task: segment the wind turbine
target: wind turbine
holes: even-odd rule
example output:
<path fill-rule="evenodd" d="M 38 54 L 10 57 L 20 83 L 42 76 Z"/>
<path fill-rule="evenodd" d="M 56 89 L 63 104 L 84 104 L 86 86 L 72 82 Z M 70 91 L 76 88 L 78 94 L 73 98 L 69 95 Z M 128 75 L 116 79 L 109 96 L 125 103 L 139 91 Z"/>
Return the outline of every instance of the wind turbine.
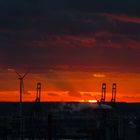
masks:
<path fill-rule="evenodd" d="M 20 120 L 20 140 L 24 139 L 23 138 L 23 133 L 22 135 L 23 131 L 23 127 L 22 114 L 22 96 L 24 89 L 24 85 L 23 81 L 25 77 L 28 73 L 27 71 L 23 76 L 21 75 L 16 71 L 15 71 L 18 76 L 18 78 L 20 82 L 20 110 L 19 114 Z"/>
<path fill-rule="evenodd" d="M 22 116 L 22 96 L 24 88 L 24 85 L 23 80 L 28 73 L 27 71 L 23 76 L 21 75 L 16 71 L 15 71 L 18 76 L 18 78 L 20 82 L 20 116 Z"/>

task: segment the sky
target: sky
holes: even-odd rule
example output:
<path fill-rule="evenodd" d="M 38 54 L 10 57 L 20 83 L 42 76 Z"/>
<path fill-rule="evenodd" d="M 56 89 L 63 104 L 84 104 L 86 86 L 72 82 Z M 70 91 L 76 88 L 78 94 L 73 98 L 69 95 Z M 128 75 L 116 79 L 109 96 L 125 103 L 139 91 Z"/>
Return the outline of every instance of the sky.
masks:
<path fill-rule="evenodd" d="M 1 0 L 0 3 L 0 80 L 0 101 L 19 101 L 19 81 L 15 71 L 16 71 L 23 75 L 25 71 L 30 71 L 24 80 L 24 88 L 23 101 L 35 101 L 36 93 L 36 86 L 37 82 L 42 82 L 42 88 L 41 101 L 75 101 L 101 99 L 102 83 L 107 83 L 107 101 L 111 101 L 112 84 L 117 83 L 117 101 L 126 102 L 140 102 L 140 66 L 139 62 L 140 58 L 140 4 L 139 0 L 68 0 L 19 0 Z"/>

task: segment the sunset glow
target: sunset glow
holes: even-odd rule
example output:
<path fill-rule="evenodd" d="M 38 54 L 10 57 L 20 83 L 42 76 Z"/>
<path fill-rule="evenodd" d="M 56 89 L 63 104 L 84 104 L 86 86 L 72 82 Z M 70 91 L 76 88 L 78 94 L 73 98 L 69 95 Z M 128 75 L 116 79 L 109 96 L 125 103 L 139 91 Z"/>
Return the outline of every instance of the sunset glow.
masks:
<path fill-rule="evenodd" d="M 116 101 L 121 102 L 140 102 L 140 21 L 139 8 L 138 4 L 134 4 L 134 2 L 126 3 L 120 0 L 116 1 L 107 1 L 103 0 L 93 1 L 85 1 L 85 2 L 70 0 L 67 1 L 63 0 L 51 2 L 52 1 L 40 1 L 32 2 L 22 1 L 21 3 L 16 0 L 12 2 L 2 0 L 0 3 L 1 8 L 0 37 L 0 101 L 19 101 L 19 80 L 16 71 L 22 74 L 29 70 L 29 74 L 24 78 L 24 90 L 23 101 L 35 101 L 36 93 L 36 86 L 37 82 L 41 82 L 42 86 L 41 93 L 41 101 L 79 101 L 84 100 L 89 101 L 100 100 L 102 89 L 102 83 L 106 83 L 107 87 L 106 92 L 106 101 L 110 102 L 112 94 L 112 84 L 117 83 L 117 97 Z"/>
<path fill-rule="evenodd" d="M 139 86 L 140 80 L 140 75 L 138 74 L 126 73 L 120 73 L 106 72 L 102 73 L 107 76 L 105 77 L 92 77 L 93 73 L 92 71 L 90 72 L 86 72 L 78 71 L 76 72 L 60 70 L 58 71 L 54 70 L 56 71 L 47 72 L 46 74 L 37 74 L 29 73 L 25 79 L 24 80 L 24 88 L 23 101 L 28 101 L 32 102 L 35 101 L 36 95 L 36 86 L 37 82 L 41 82 L 42 86 L 41 93 L 41 100 L 42 102 L 47 101 L 69 101 L 67 102 L 76 101 L 85 101 L 92 102 L 98 100 L 100 100 L 101 96 L 102 88 L 102 83 L 106 83 L 107 87 L 106 92 L 106 101 L 110 101 L 111 100 L 112 92 L 112 84 L 115 82 L 117 85 L 117 94 L 116 101 L 121 102 L 139 102 L 140 100 L 140 94 L 139 96 L 140 90 Z M 19 81 L 17 76 L 14 72 L 8 71 L 7 72 L 1 71 L 0 78 L 3 79 L 0 83 L 0 101 L 19 101 Z"/>
<path fill-rule="evenodd" d="M 89 100 L 86 102 L 93 103 L 97 103 L 97 100 Z"/>

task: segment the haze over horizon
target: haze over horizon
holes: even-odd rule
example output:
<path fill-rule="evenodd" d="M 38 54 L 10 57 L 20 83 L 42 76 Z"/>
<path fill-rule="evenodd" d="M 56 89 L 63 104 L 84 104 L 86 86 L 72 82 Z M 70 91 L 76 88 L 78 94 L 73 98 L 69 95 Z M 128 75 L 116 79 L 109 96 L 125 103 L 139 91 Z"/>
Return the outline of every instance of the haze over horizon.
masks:
<path fill-rule="evenodd" d="M 25 86 L 25 93 L 23 96 L 23 101 L 34 101 L 36 90 L 36 82 L 42 82 L 42 90 L 41 101 L 70 101 L 91 100 L 97 98 L 99 99 L 101 95 L 101 86 L 104 81 L 107 85 L 107 100 L 110 101 L 112 89 L 112 83 L 117 83 L 117 101 L 136 102 L 140 102 L 140 66 L 139 62 L 140 58 L 140 11 L 139 7 L 140 3 L 138 0 L 130 0 L 126 1 L 118 0 L 81 0 L 53 0 L 47 1 L 43 0 L 37 1 L 39 0 L 20 0 L 22 1 L 14 0 L 1 0 L 0 3 L 0 82 L 0 101 L 19 101 L 19 81 L 17 76 L 13 70 L 23 73 L 29 69 L 30 73 L 26 77 L 24 82 Z"/>

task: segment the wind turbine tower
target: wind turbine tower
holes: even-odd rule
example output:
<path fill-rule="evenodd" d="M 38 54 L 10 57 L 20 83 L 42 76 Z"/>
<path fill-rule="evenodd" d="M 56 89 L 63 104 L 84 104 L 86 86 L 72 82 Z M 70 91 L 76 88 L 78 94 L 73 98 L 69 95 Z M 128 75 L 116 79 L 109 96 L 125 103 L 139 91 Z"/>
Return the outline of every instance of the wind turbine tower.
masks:
<path fill-rule="evenodd" d="M 20 111 L 19 109 L 20 124 L 20 140 L 24 139 L 23 138 L 23 127 L 22 114 L 22 96 L 24 89 L 24 85 L 23 81 L 25 77 L 28 73 L 27 71 L 23 76 L 21 75 L 16 71 L 15 71 L 18 76 L 18 78 L 20 82 L 20 105 L 19 103 L 20 109 L 19 107 Z"/>

